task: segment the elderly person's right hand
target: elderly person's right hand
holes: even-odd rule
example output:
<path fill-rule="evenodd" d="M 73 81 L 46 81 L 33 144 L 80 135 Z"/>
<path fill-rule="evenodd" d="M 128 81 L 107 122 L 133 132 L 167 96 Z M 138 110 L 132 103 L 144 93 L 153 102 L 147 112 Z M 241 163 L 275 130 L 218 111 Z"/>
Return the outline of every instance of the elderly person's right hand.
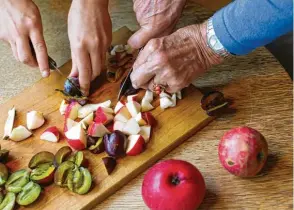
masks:
<path fill-rule="evenodd" d="M 150 0 L 133 0 L 134 5 L 133 6 L 136 16 L 138 22 L 141 28 L 129 39 L 128 43 L 133 49 L 138 49 L 144 46 L 150 39 L 154 38 L 158 38 L 163 36 L 168 35 L 172 32 L 176 24 L 180 17 L 186 2 L 186 0 L 156 0 L 158 1 Z"/>
<path fill-rule="evenodd" d="M 10 44 L 15 59 L 21 62 L 30 66 L 35 67 L 39 66 L 39 68 L 43 77 L 48 77 L 50 72 L 49 70 L 47 49 L 43 35 L 43 32 L 41 18 L 39 11 L 37 7 L 32 0 L 0 0 L 0 39 Z M 30 44 L 31 42 L 35 51 L 37 60 L 34 58 Z"/>
<path fill-rule="evenodd" d="M 170 93 L 174 93 L 186 87 L 195 79 L 201 75 L 212 66 L 223 62 L 223 58 L 222 58 L 214 52 L 207 46 L 206 33 L 206 29 L 207 21 L 202 24 L 192 25 L 180 29 L 170 35 L 159 38 L 151 39 L 140 53 L 134 64 L 131 78 L 134 88 L 142 88 L 157 92 L 155 91 L 154 86 L 158 85 L 166 88 L 166 91 Z"/>

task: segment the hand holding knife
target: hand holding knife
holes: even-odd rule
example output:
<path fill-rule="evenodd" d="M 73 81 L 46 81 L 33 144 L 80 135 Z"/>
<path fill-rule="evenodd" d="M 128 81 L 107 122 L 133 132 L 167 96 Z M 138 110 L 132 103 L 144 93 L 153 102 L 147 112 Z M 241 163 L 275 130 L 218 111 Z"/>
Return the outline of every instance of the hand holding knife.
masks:
<path fill-rule="evenodd" d="M 122 83 L 119 91 L 117 100 L 119 101 L 123 95 L 125 95 L 128 90 L 133 89 L 134 89 L 132 85 L 132 83 L 130 77 L 131 74 L 133 70 L 133 67 L 132 67 L 125 78 Z M 140 53 L 143 49 L 143 47 L 139 49 L 138 56 L 136 57 L 138 57 Z"/>
<path fill-rule="evenodd" d="M 66 79 L 72 86 L 78 90 L 83 97 L 84 97 L 84 96 L 81 90 L 67 77 L 63 74 L 57 66 L 57 64 L 55 60 L 48 55 L 48 59 L 49 67 L 51 70 L 54 70 L 58 72 L 61 76 L 66 77 Z M 30 40 L 30 45 L 32 53 L 32 54 L 36 60 L 36 54 L 32 43 Z"/>

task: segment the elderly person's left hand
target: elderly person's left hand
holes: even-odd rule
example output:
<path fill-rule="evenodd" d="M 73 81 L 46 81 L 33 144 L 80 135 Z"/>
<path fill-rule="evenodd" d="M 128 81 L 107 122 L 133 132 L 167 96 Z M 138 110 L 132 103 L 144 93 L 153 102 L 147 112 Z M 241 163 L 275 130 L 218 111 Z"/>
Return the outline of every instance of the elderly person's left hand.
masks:
<path fill-rule="evenodd" d="M 149 41 L 139 55 L 133 66 L 133 71 L 131 75 L 131 78 L 134 88 L 142 88 L 154 91 L 154 85 L 160 85 L 165 87 L 167 92 L 174 93 L 186 87 L 196 78 L 202 74 L 213 65 L 221 63 L 224 60 L 216 54 L 207 46 L 206 39 L 206 22 L 199 25 L 191 25 L 178 30 L 171 35 L 160 38 L 156 38 Z"/>
<path fill-rule="evenodd" d="M 136 16 L 137 20 L 140 25 L 140 29 L 129 39 L 128 43 L 133 49 L 138 49 L 144 46 L 150 39 L 154 38 L 158 38 L 163 36 L 168 35 L 172 32 L 176 24 L 180 17 L 186 2 L 186 0 L 152 0 L 133 0 L 134 5 L 133 6 Z"/>

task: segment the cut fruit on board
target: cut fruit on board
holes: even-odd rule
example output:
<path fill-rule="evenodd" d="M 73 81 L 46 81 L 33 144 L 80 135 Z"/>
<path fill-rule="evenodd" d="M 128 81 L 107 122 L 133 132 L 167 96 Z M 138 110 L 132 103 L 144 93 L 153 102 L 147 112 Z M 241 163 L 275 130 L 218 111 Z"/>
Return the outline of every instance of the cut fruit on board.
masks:
<path fill-rule="evenodd" d="M 106 156 L 105 153 L 97 154 L 86 152 L 93 172 L 93 180 L 96 184 L 89 194 L 83 196 L 73 195 L 69 192 L 58 187 L 52 186 L 45 188 L 46 192 L 41 198 L 30 207 L 35 210 L 57 209 L 58 210 L 71 208 L 74 209 L 91 209 L 119 189 L 125 185 L 135 177 L 142 173 L 189 137 L 205 126 L 214 119 L 206 114 L 200 106 L 202 95 L 195 87 L 191 86 L 183 90 L 183 99 L 177 101 L 177 106 L 169 109 L 163 110 L 158 107 L 159 101 L 153 101 L 152 104 L 156 108 L 150 112 L 154 115 L 158 125 L 152 128 L 152 132 L 151 137 L 143 153 L 132 157 L 128 156 L 120 159 L 113 172 L 109 176 L 101 159 Z M 37 110 L 43 113 L 46 118 L 46 122 L 45 126 L 55 126 L 61 131 L 63 130 L 64 118 L 59 111 L 60 104 L 63 98 L 54 88 L 62 89 L 65 79 L 56 72 L 52 72 L 50 77 L 41 80 L 18 95 L 5 103 L 0 105 L 0 116 L 7 116 L 7 112 L 15 105 L 18 112 L 17 118 L 15 120 L 15 126 L 26 124 L 26 112 L 33 110 Z M 22 168 L 27 168 L 27 164 L 32 156 L 41 151 L 48 151 L 54 154 L 63 146 L 67 145 L 65 138 L 61 134 L 59 143 L 53 143 L 38 139 L 44 130 L 40 128 L 34 131 L 34 135 L 22 142 L 2 141 L 1 146 L 10 151 L 12 157 L 17 157 L 22 153 L 22 160 L 17 160 L 17 164 L 13 164 L 13 171 Z M 117 102 L 117 95 L 121 80 L 116 83 L 111 83 L 107 82 L 105 72 L 92 85 L 93 92 L 89 98 L 89 103 L 96 104 L 111 100 L 113 109 Z M 125 43 L 132 33 L 128 28 L 124 27 L 117 32 L 113 34 L 113 43 Z M 70 72 L 72 65 L 70 61 L 59 69 L 66 75 Z M 0 119 L 0 136 L 3 137 L 3 130 L 6 119 L 5 117 Z M 35 100 L 26 100 L 33 95 Z"/>

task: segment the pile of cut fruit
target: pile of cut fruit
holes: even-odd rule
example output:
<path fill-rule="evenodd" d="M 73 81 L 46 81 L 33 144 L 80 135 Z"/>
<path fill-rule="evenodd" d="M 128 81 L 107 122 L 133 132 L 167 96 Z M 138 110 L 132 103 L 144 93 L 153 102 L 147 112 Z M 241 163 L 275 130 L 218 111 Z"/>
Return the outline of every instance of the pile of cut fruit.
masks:
<path fill-rule="evenodd" d="M 138 155 L 144 151 L 151 136 L 152 129 L 156 124 L 156 120 L 150 111 L 156 108 L 151 104 L 154 100 L 154 93 L 147 90 L 141 101 L 137 95 L 130 95 L 126 97 L 126 101 L 120 100 L 112 109 L 110 100 L 96 104 L 87 103 L 85 98 L 78 96 L 73 89 L 79 86 L 77 78 L 69 78 L 72 82 L 65 82 L 65 86 L 63 92 L 71 98 L 67 97 L 61 103 L 59 110 L 64 117 L 64 135 L 69 146 L 65 146 L 59 149 L 55 155 L 47 151 L 40 152 L 33 156 L 28 165 L 28 169 L 21 169 L 12 173 L 10 176 L 7 168 L 4 164 L 0 165 L 0 185 L 4 186 L 4 190 L 0 197 L 0 208 L 12 209 L 16 203 L 26 206 L 36 201 L 41 192 L 41 186 L 46 186 L 54 182 L 55 185 L 67 188 L 71 191 L 78 194 L 85 194 L 90 191 L 92 184 L 92 177 L 90 172 L 87 168 L 89 163 L 86 159 L 82 150 L 86 149 L 95 154 L 99 154 L 105 151 L 108 156 L 101 158 L 109 175 L 113 172 L 117 164 L 117 159 L 126 156 L 134 156 Z M 3 139 L 17 142 L 22 141 L 30 137 L 36 129 L 40 128 L 44 124 L 46 120 L 42 112 L 36 111 L 31 111 L 27 113 L 26 120 L 26 126 L 20 125 L 14 128 L 14 121 L 16 113 L 16 108 L 14 107 L 8 111 L 8 117 L 5 124 Z M 159 95 L 160 107 L 163 109 L 176 106 L 177 98 L 182 99 L 181 92 L 171 95 L 163 92 Z M 60 132 L 56 126 L 49 126 L 41 135 L 39 139 L 57 143 L 61 137 Z M 75 85 L 68 88 L 73 82 Z"/>

